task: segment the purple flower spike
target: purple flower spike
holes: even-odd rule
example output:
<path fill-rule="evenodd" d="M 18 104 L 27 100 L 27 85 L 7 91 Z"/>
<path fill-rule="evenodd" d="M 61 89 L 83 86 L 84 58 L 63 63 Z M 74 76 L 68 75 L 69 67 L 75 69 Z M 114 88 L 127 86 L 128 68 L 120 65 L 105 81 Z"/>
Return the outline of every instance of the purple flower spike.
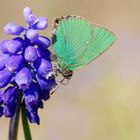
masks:
<path fill-rule="evenodd" d="M 9 40 L 8 42 L 7 40 L 6 48 L 9 53 L 14 54 L 19 53 L 17 52 L 21 51 L 22 46 L 23 46 L 21 41 L 17 40 Z"/>
<path fill-rule="evenodd" d="M 47 78 L 52 75 L 52 64 L 47 60 L 42 58 L 38 58 L 35 62 L 34 65 L 38 73 L 42 76 L 46 78 Z"/>
<path fill-rule="evenodd" d="M 6 105 L 10 104 L 14 102 L 15 102 L 17 95 L 16 89 L 13 87 L 8 87 L 4 92 L 3 97 L 2 95 L 3 103 Z"/>
<path fill-rule="evenodd" d="M 3 114 L 7 117 L 12 117 L 15 113 L 17 103 L 23 104 L 21 103 L 25 101 L 26 114 L 30 122 L 39 124 L 40 121 L 38 113 L 38 109 L 43 108 L 43 100 L 45 101 L 50 98 L 50 90 L 56 86 L 56 82 L 54 76 L 53 78 L 53 73 L 51 61 L 50 57 L 51 53 L 48 47 L 50 46 L 51 42 L 47 37 L 39 35 L 39 30 L 45 30 L 48 26 L 48 21 L 46 17 L 37 17 L 32 13 L 32 9 L 29 7 L 24 7 L 23 13 L 26 23 L 26 27 L 16 25 L 12 23 L 8 23 L 4 28 L 4 32 L 10 35 L 17 35 L 16 38 L 9 40 L 5 40 L 0 43 L 0 118 Z M 21 96 L 19 96 L 20 94 L 21 92 Z M 20 93 L 17 92 L 20 91 Z"/>
<path fill-rule="evenodd" d="M 24 30 L 25 29 L 21 26 L 14 25 L 13 23 L 7 23 L 9 24 L 5 25 L 4 30 L 5 33 L 11 35 L 20 35 Z"/>
<path fill-rule="evenodd" d="M 7 67 L 9 71 L 14 72 L 20 70 L 21 67 L 22 69 L 23 63 L 24 59 L 23 61 L 23 56 L 21 55 L 12 55 L 8 60 L 7 65 L 6 63 L 6 67 Z"/>
<path fill-rule="evenodd" d="M 24 90 L 28 89 L 30 85 L 32 82 L 32 77 L 31 73 L 27 67 L 25 67 L 21 69 L 16 75 L 15 80 L 18 85 L 20 89 Z"/>
<path fill-rule="evenodd" d="M 0 118 L 3 114 L 3 108 L 4 107 L 0 106 Z"/>
<path fill-rule="evenodd" d="M 32 14 L 32 9 L 29 7 L 25 7 L 23 11 L 23 13 L 26 23 L 30 25 L 31 24 L 35 21 L 36 17 Z"/>
<path fill-rule="evenodd" d="M 7 63 L 9 56 L 8 54 L 0 53 L 0 70 L 4 69 L 5 67 L 6 62 Z"/>
<path fill-rule="evenodd" d="M 8 85 L 12 77 L 12 74 L 9 70 L 5 69 L 1 71 L 0 72 L 0 88 L 3 88 Z"/>
<path fill-rule="evenodd" d="M 39 17 L 34 21 L 33 26 L 33 28 L 37 30 L 43 30 L 47 28 L 48 26 L 48 22 L 47 18 L 43 17 Z"/>
<path fill-rule="evenodd" d="M 32 41 L 34 41 L 38 39 L 39 35 L 38 31 L 37 30 L 29 29 L 26 34 L 27 38 Z"/>
<path fill-rule="evenodd" d="M 46 49 L 51 45 L 51 41 L 46 37 L 42 36 L 39 36 L 37 40 L 35 42 L 37 46 L 46 48 Z"/>
<path fill-rule="evenodd" d="M 36 48 L 32 47 L 33 46 L 28 46 L 25 51 L 24 56 L 25 60 L 30 61 L 28 62 L 32 62 L 35 61 L 38 56 Z"/>

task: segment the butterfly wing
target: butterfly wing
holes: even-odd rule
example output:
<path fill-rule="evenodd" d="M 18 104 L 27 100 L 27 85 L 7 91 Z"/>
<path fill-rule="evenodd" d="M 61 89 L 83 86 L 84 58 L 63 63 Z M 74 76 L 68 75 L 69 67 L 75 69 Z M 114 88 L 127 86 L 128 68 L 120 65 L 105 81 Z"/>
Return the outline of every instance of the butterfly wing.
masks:
<path fill-rule="evenodd" d="M 79 69 L 86 65 L 92 61 L 106 50 L 112 45 L 116 38 L 115 35 L 105 28 L 97 25 L 91 24 L 87 21 L 84 19 L 80 17 L 75 17 L 68 16 L 70 17 L 61 18 L 56 26 L 53 37 L 53 43 L 54 51 L 57 57 L 58 63 L 63 69 L 74 70 Z"/>

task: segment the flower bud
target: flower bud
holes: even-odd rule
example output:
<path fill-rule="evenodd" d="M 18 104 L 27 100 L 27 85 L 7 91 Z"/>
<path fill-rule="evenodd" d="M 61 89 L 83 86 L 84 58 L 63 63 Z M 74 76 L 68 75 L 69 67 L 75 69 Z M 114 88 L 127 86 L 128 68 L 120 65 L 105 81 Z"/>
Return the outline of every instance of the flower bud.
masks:
<path fill-rule="evenodd" d="M 25 29 L 21 26 L 14 25 L 13 23 L 7 23 L 9 24 L 5 25 L 4 30 L 5 33 L 11 35 L 20 35 L 24 30 Z"/>
<path fill-rule="evenodd" d="M 8 60 L 6 64 L 6 68 L 7 67 L 9 71 L 13 72 L 17 71 L 21 69 L 23 65 L 23 60 L 24 62 L 22 55 L 12 55 Z"/>
<path fill-rule="evenodd" d="M 15 54 L 19 52 L 19 50 L 20 52 L 23 45 L 21 41 L 17 40 L 10 40 L 8 41 L 7 42 L 6 46 L 5 46 L 8 52 L 12 54 Z"/>
<path fill-rule="evenodd" d="M 32 14 L 32 9 L 29 7 L 25 7 L 23 11 L 23 13 L 26 23 L 30 25 L 31 24 L 35 21 L 36 17 Z"/>
<path fill-rule="evenodd" d="M 37 38 L 38 40 L 39 34 L 37 30 L 29 29 L 26 34 L 27 38 L 32 41 L 35 41 Z"/>
<path fill-rule="evenodd" d="M 20 89 L 24 90 L 28 89 L 30 85 L 32 82 L 32 77 L 31 73 L 27 67 L 25 67 L 21 69 L 16 75 L 15 80 Z"/>
<path fill-rule="evenodd" d="M 12 40 L 5 40 L 0 43 L 0 51 L 4 53 L 8 53 L 15 54 L 19 52 L 19 50 L 20 52 L 23 45 L 22 43 L 24 43 L 22 41 L 17 38 L 16 40 L 16 38 Z"/>
<path fill-rule="evenodd" d="M 8 54 L 0 53 L 0 70 L 4 69 L 5 67 L 6 62 L 7 63 L 9 56 Z"/>
<path fill-rule="evenodd" d="M 48 23 L 47 18 L 43 17 L 39 17 L 34 21 L 33 25 L 33 28 L 37 30 L 43 30 L 47 28 L 48 27 Z"/>
<path fill-rule="evenodd" d="M 42 58 L 38 58 L 35 62 L 34 65 L 37 71 L 40 75 L 44 77 L 48 77 L 52 72 L 52 64 L 47 60 Z"/>
<path fill-rule="evenodd" d="M 12 77 L 12 73 L 7 69 L 6 68 L 0 71 L 0 88 L 2 88 L 8 85 Z"/>
<path fill-rule="evenodd" d="M 44 47 L 46 49 L 50 46 L 51 42 L 50 41 L 47 37 L 41 36 L 39 36 L 37 40 L 35 42 L 36 45 L 40 47 Z"/>
<path fill-rule="evenodd" d="M 32 62 L 35 61 L 38 56 L 36 48 L 32 47 L 33 46 L 28 46 L 25 50 L 24 56 L 25 60 L 30 61 L 28 62 Z"/>

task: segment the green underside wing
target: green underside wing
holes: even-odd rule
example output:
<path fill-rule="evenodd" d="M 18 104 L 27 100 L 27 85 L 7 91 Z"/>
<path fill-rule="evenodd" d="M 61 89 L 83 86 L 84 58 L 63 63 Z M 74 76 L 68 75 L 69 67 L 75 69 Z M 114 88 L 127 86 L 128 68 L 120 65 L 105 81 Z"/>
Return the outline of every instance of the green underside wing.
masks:
<path fill-rule="evenodd" d="M 57 61 L 60 67 L 64 69 L 71 70 L 75 70 L 79 69 L 83 67 L 92 61 L 100 55 L 105 51 L 113 44 L 116 39 L 115 35 L 112 32 L 105 28 L 94 24 L 91 24 L 86 20 L 80 17 L 73 16 L 70 16 L 66 17 L 61 17 L 55 24 L 55 28 L 52 43 L 53 41 L 54 52 L 57 58 Z"/>

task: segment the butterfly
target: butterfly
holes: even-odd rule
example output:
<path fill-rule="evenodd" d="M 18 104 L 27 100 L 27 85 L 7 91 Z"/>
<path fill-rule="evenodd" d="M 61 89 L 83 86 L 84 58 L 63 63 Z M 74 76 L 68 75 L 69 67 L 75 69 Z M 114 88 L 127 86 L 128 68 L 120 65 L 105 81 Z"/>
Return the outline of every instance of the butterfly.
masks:
<path fill-rule="evenodd" d="M 115 42 L 116 38 L 116 37 L 112 32 L 105 28 L 104 27 L 89 23 L 87 20 L 82 17 L 78 16 L 63 16 L 61 17 L 56 19 L 54 24 L 54 28 L 52 38 L 52 43 L 56 60 L 58 64 L 58 72 L 62 74 L 64 78 L 69 79 L 70 79 L 74 71 L 81 68 L 85 66 L 94 60 L 109 48 L 110 48 L 113 43 Z"/>

